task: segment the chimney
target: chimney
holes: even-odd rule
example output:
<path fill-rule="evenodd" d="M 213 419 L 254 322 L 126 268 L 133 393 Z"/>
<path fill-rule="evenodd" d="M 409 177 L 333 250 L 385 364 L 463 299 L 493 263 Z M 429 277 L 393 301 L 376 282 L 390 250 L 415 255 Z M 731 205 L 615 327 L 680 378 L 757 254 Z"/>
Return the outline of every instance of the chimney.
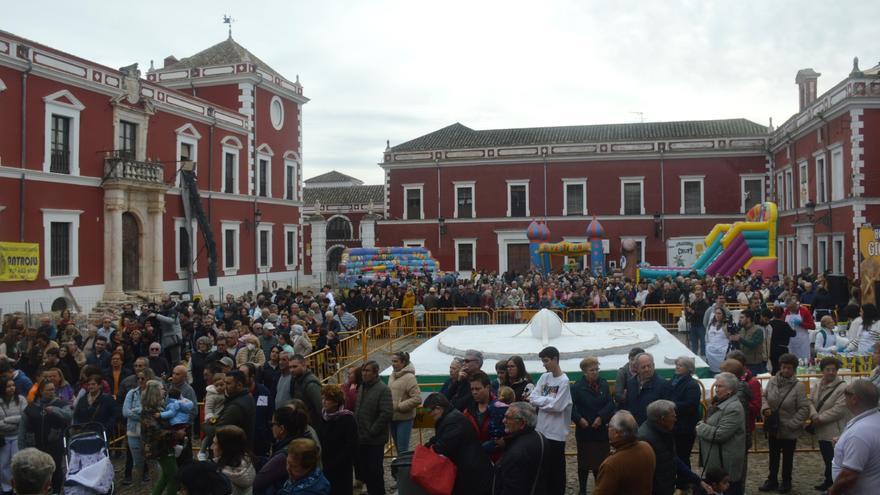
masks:
<path fill-rule="evenodd" d="M 178 59 L 172 55 L 168 55 L 170 56 L 165 57 L 163 63 L 163 68 L 167 67 L 174 64 L 178 62 Z"/>
<path fill-rule="evenodd" d="M 799 87 L 799 112 L 802 111 L 816 100 L 817 94 L 817 79 L 821 74 L 816 72 L 811 68 L 807 68 L 798 71 L 796 77 L 796 83 Z"/>

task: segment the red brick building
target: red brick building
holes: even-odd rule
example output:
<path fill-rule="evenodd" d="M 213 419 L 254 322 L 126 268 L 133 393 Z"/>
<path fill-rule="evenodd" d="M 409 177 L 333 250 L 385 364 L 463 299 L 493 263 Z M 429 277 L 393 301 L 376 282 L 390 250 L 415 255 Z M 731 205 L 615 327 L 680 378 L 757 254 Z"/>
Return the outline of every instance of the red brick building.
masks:
<path fill-rule="evenodd" d="M 618 260 L 621 240 L 631 238 L 639 243 L 641 258 L 655 264 L 666 264 L 666 240 L 706 235 L 715 223 L 736 221 L 749 206 L 763 199 L 766 188 L 768 134 L 766 127 L 743 119 L 730 120 L 606 125 L 477 131 L 457 124 L 385 150 L 383 166 L 386 177 L 386 216 L 377 226 L 378 245 L 424 245 L 431 250 L 443 268 L 467 273 L 475 267 L 501 271 L 529 269 L 526 228 L 533 218 L 545 218 L 551 231 L 550 240 L 586 241 L 586 227 L 594 215 L 603 223 L 609 244 L 609 260 Z"/>
<path fill-rule="evenodd" d="M 191 258 L 195 292 L 206 293 L 253 289 L 260 279 L 290 283 L 300 271 L 301 143 L 301 106 L 308 101 L 299 82 L 286 79 L 230 38 L 184 60 L 167 57 L 162 68 L 149 70 L 144 80 L 136 65 L 115 69 L 0 31 L 0 241 L 40 243 L 40 273 L 35 281 L 0 282 L 0 307 L 6 312 L 19 310 L 28 300 L 36 312 L 66 294 L 87 310 L 101 299 L 118 300 L 128 293 L 154 293 L 186 289 Z M 201 203 L 216 246 L 218 286 L 208 287 L 204 230 L 195 223 L 187 230 L 178 170 L 192 161 Z"/>
<path fill-rule="evenodd" d="M 654 265 L 673 264 L 667 256 L 667 243 L 680 239 L 702 239 L 715 224 L 739 220 L 750 205 L 766 199 L 778 201 L 781 215 L 778 247 L 780 272 L 792 273 L 803 267 L 849 274 L 858 271 L 856 228 L 880 219 L 880 80 L 877 67 L 863 72 L 857 69 L 820 97 L 816 97 L 816 73 L 810 69 L 798 72 L 800 111 L 776 130 L 743 119 L 491 130 L 474 130 L 458 123 L 385 150 L 381 166 L 385 172 L 385 219 L 377 223 L 377 246 L 424 245 L 434 253 L 443 269 L 468 273 L 471 269 L 524 270 L 529 267 L 526 228 L 533 218 L 545 218 L 551 231 L 550 240 L 584 241 L 586 227 L 594 215 L 603 223 L 609 243 L 608 261 L 619 258 L 621 240 L 631 238 L 639 242 L 641 258 Z"/>

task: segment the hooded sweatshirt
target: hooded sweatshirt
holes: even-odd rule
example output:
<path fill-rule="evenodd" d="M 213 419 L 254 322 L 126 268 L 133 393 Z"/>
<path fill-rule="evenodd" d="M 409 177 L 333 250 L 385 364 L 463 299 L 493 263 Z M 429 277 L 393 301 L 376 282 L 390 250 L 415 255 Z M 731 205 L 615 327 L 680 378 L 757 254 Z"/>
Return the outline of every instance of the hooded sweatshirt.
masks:
<path fill-rule="evenodd" d="M 393 411 L 392 421 L 400 421 L 411 420 L 415 417 L 416 409 L 421 403 L 420 389 L 415 374 L 413 363 L 409 363 L 399 371 L 394 371 L 389 378 L 389 387 L 392 393 Z"/>
<path fill-rule="evenodd" d="M 256 473 L 255 469 L 249 460 L 243 459 L 240 465 L 236 467 L 226 466 L 222 467 L 221 471 L 229 480 L 232 486 L 232 495 L 252 495 L 252 490 Z"/>
<path fill-rule="evenodd" d="M 204 420 L 207 424 L 212 418 L 218 418 L 223 409 L 225 399 L 225 395 L 217 392 L 215 385 L 210 385 L 206 387 L 206 391 L 204 411 Z"/>

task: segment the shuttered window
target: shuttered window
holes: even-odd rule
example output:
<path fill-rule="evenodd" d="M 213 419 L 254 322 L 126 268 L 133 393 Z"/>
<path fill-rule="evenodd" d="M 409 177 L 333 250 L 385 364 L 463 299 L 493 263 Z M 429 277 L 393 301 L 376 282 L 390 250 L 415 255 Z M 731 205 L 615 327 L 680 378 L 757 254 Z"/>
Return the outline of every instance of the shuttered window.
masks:
<path fill-rule="evenodd" d="M 52 222 L 50 227 L 51 257 L 51 261 L 50 272 L 51 276 L 63 276 L 70 275 L 71 247 L 70 243 L 71 227 L 71 223 L 65 222 Z"/>

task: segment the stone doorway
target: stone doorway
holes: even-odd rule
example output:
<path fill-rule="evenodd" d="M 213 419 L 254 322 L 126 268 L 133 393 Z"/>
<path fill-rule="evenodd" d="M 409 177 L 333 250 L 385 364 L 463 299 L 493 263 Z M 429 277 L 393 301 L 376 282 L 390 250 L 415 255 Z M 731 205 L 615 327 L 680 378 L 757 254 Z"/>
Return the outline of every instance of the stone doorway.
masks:
<path fill-rule="evenodd" d="M 140 276 L 140 230 L 136 216 L 129 212 L 122 213 L 122 286 L 124 292 L 131 292 L 141 290 Z"/>
<path fill-rule="evenodd" d="M 509 273 L 515 271 L 520 274 L 524 274 L 529 270 L 531 263 L 529 249 L 529 244 L 507 244 L 507 269 Z"/>

